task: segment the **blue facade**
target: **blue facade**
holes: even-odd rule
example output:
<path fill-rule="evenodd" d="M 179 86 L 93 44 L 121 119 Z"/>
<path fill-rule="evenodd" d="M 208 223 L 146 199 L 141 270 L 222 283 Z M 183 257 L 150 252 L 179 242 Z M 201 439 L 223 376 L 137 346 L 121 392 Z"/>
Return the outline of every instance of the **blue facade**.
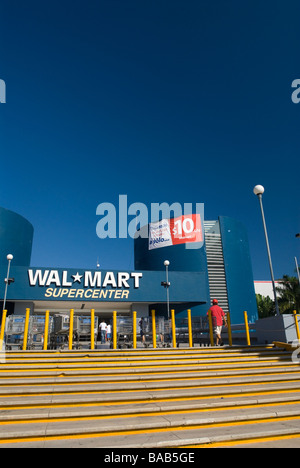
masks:
<path fill-rule="evenodd" d="M 243 225 L 237 220 L 227 217 L 220 217 L 219 219 L 222 239 L 227 288 L 229 307 L 232 323 L 241 323 L 243 311 L 246 310 L 250 321 L 254 322 L 258 317 L 253 275 L 252 270 L 249 246 L 247 233 Z"/>
<path fill-rule="evenodd" d="M 196 248 L 186 248 L 186 244 L 178 244 L 149 250 L 149 238 L 136 237 L 134 241 L 135 271 L 103 271 L 46 267 L 36 268 L 30 267 L 33 233 L 33 226 L 25 219 L 16 213 L 0 208 L 0 239 L 1 245 L 0 268 L 0 278 L 5 278 L 7 269 L 7 253 L 13 254 L 10 276 L 15 278 L 15 282 L 9 286 L 7 299 L 11 304 L 15 302 L 54 301 L 80 303 L 112 303 L 145 304 L 149 311 L 154 308 L 158 314 L 167 315 L 166 290 L 160 283 L 166 280 L 165 260 L 169 260 L 170 308 L 174 308 L 178 319 L 186 316 L 186 310 L 191 308 L 193 316 L 205 315 L 211 304 L 209 269 L 205 240 Z M 219 224 L 222 243 L 228 300 L 228 304 L 233 324 L 243 322 L 243 311 L 247 310 L 249 318 L 254 321 L 257 317 L 257 309 L 249 247 L 246 230 L 239 221 L 226 217 L 219 217 Z M 0 302 L 4 294 L 4 281 L 0 290 Z M 142 229 L 149 230 L 147 226 Z"/>

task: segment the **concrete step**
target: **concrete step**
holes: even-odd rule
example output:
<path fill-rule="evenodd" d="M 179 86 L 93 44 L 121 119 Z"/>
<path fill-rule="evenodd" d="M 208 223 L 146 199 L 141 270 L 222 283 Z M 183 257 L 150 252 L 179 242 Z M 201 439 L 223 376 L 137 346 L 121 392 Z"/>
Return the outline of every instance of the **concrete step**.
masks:
<path fill-rule="evenodd" d="M 300 366 L 292 362 L 290 352 L 276 350 L 272 347 L 228 349 L 215 348 L 196 350 L 155 350 L 147 353 L 135 352 L 59 353 L 42 352 L 8 353 L 6 363 L 0 365 L 0 448 L 25 446 L 46 447 L 78 446 L 109 447 L 163 447 L 204 446 L 210 444 L 230 443 L 239 437 L 237 444 L 256 441 L 252 429 L 257 424 L 257 433 L 263 434 L 270 433 L 276 439 L 283 437 L 288 441 L 300 436 Z"/>
<path fill-rule="evenodd" d="M 40 408 L 46 406 L 53 405 L 67 407 L 78 405 L 92 405 L 129 404 L 148 401 L 154 402 L 169 401 L 181 400 L 182 401 L 211 398 L 219 399 L 231 397 L 237 397 L 242 395 L 246 395 L 250 397 L 273 393 L 280 394 L 289 392 L 294 395 L 298 395 L 300 390 L 300 386 L 298 382 L 287 382 L 276 384 L 271 382 L 267 385 L 248 386 L 244 385 L 230 387 L 198 388 L 190 388 L 171 390 L 152 390 L 127 393 L 121 390 L 113 394 L 109 392 L 104 394 L 97 392 L 93 393 L 83 392 L 53 395 L 50 393 L 44 395 L 34 394 L 26 396 L 14 396 L 13 398 L 5 397 L 0 399 L 0 411 L 17 408 Z"/>
<path fill-rule="evenodd" d="M 1 374 L 0 388 L 13 387 L 20 387 L 53 385 L 57 386 L 77 384 L 83 384 L 115 383 L 137 382 L 170 381 L 191 380 L 223 378 L 230 377 L 278 375 L 295 374 L 299 374 L 299 365 L 293 365 L 289 366 L 285 365 L 286 366 L 253 368 L 254 367 L 243 368 L 239 368 L 235 370 L 226 370 L 223 365 L 222 370 L 204 371 L 203 370 L 179 372 L 170 371 L 166 368 L 158 373 L 154 371 L 146 374 L 145 373 L 117 374 L 102 375 L 100 371 L 91 376 L 86 374 L 74 375 L 56 373 L 56 375 L 51 375 L 43 376 L 42 382 L 40 377 L 22 374 L 22 378 L 18 377 L 13 377 L 7 373 L 4 378 Z"/>
<path fill-rule="evenodd" d="M 190 429 L 217 426 L 220 424 L 224 426 L 233 423 L 243 423 L 250 422 L 259 424 L 260 422 L 266 420 L 271 422 L 275 419 L 283 419 L 300 421 L 300 408 L 298 404 L 290 405 L 289 411 L 280 406 L 276 406 L 265 409 L 250 408 L 242 409 L 241 408 L 210 411 L 203 415 L 194 412 L 193 410 L 188 413 L 175 413 L 169 412 L 168 414 L 160 415 L 147 414 L 142 416 L 136 415 L 132 417 L 124 416 L 114 417 L 116 418 L 91 416 L 84 418 L 75 417 L 71 418 L 66 417 L 59 420 L 46 418 L 46 420 L 36 421 L 30 424 L 21 422 L 17 423 L 11 422 L 8 424 L 1 423 L 3 428 L 5 425 L 5 438 L 24 438 L 25 432 L 27 438 L 34 437 L 49 437 L 57 435 L 63 435 L 68 436 L 76 434 L 82 435 L 95 433 L 100 435 L 113 434 L 123 434 L 127 435 L 127 432 L 143 433 L 153 429 L 158 429 L 162 432 L 171 427 L 181 431 L 181 428 Z M 72 423 L 72 428 L 70 425 L 70 420 Z"/>
<path fill-rule="evenodd" d="M 278 372 L 287 370 L 292 372 L 299 368 L 299 364 L 295 363 L 290 359 L 289 361 L 279 362 L 254 362 L 238 362 L 240 363 L 225 362 L 217 364 L 211 364 L 191 365 L 187 362 L 184 366 L 171 367 L 167 364 L 158 368 L 149 366 L 146 368 L 126 368 L 104 369 L 99 366 L 94 369 L 88 369 L 82 366 L 75 370 L 68 370 L 56 369 L 38 372 L 38 370 L 33 372 L 29 370 L 25 369 L 21 366 L 11 371 L 5 372 L 1 372 L 0 366 L 0 384 L 5 384 L 9 381 L 13 382 L 24 381 L 24 382 L 45 381 L 53 379 L 64 379 L 79 378 L 86 379 L 91 378 L 116 379 L 124 377 L 129 377 L 133 379 L 137 379 L 142 375 L 145 379 L 157 376 L 169 378 L 169 376 L 177 376 L 190 374 L 202 376 L 209 375 L 223 375 L 226 373 L 270 372 Z"/>
<path fill-rule="evenodd" d="M 6 411 L 2 409 L 0 415 L 0 422 L 14 422 L 25 421 L 32 422 L 47 418 L 48 420 L 64 418 L 87 418 L 91 416 L 99 417 L 114 417 L 131 416 L 143 414 L 151 415 L 165 413 L 189 413 L 191 412 L 205 414 L 209 411 L 216 410 L 224 410 L 248 408 L 252 408 L 261 406 L 266 407 L 284 406 L 289 407 L 300 403 L 300 396 L 287 392 L 275 393 L 263 395 L 265 394 L 258 395 L 254 398 L 248 395 L 247 396 L 211 398 L 195 399 L 191 400 L 179 399 L 174 401 L 162 400 L 153 401 L 149 400 L 145 397 L 145 400 L 131 403 L 125 406 L 121 404 L 115 403 L 102 405 L 98 404 L 79 404 L 60 406 L 55 404 L 37 408 L 28 406 L 17 406 Z"/>
<path fill-rule="evenodd" d="M 99 393 L 103 394 L 108 393 L 112 394 L 120 392 L 120 386 L 122 386 L 122 391 L 130 393 L 143 390 L 181 389 L 210 387 L 241 386 L 257 384 L 272 384 L 278 382 L 299 382 L 300 386 L 300 373 L 294 370 L 293 372 L 277 373 L 258 375 L 254 375 L 231 376 L 225 375 L 224 377 L 214 376 L 199 378 L 199 377 L 175 379 L 170 378 L 166 380 L 160 379 L 154 380 L 140 379 L 135 381 L 111 382 L 111 381 L 91 383 L 87 381 L 80 381 L 75 384 L 66 382 L 61 384 L 56 382 L 51 385 L 40 382 L 36 384 L 13 386 L 6 386 L 4 383 L 0 388 L 0 397 L 12 397 L 18 395 L 22 395 L 26 396 L 38 393 L 39 395 L 51 393 L 52 395 L 61 394 L 72 394 L 81 392 L 90 393 Z"/>
<path fill-rule="evenodd" d="M 72 421 L 72 431 L 69 421 L 63 422 L 24 424 L 5 426 L 5 434 L 2 439 L 1 447 L 33 444 L 37 448 L 40 444 L 46 446 L 54 442 L 54 446 L 69 446 L 72 440 L 72 447 L 81 444 L 94 447 L 137 448 L 181 447 L 202 446 L 209 444 L 223 444 L 234 441 L 241 442 L 257 440 L 262 438 L 296 436 L 300 437 L 300 419 L 299 410 L 267 412 L 263 411 L 248 413 L 238 410 L 236 415 L 232 413 L 225 415 L 214 415 L 213 411 L 204 418 L 196 417 L 192 414 L 179 417 L 172 415 L 158 417 L 138 418 L 125 418 L 99 422 L 92 418 L 87 421 Z"/>
<path fill-rule="evenodd" d="M 78 365 L 96 367 L 100 365 L 104 368 L 128 366 L 134 367 L 139 366 L 147 367 L 149 364 L 161 366 L 167 362 L 171 365 L 177 365 L 181 363 L 185 363 L 188 358 L 190 364 L 209 363 L 221 363 L 225 359 L 229 362 L 237 362 L 282 361 L 289 361 L 291 354 L 290 352 L 283 352 L 279 355 L 274 353 L 253 354 L 249 356 L 245 354 L 232 354 L 228 356 L 221 354 L 212 355 L 212 354 L 201 356 L 197 355 L 189 356 L 150 356 L 144 359 L 142 357 L 122 358 L 116 357 L 115 359 L 102 357 L 98 358 L 94 358 L 68 359 L 58 358 L 54 360 L 43 360 L 42 358 L 33 360 L 28 359 L 20 360 L 10 360 L 6 358 L 6 363 L 3 364 L 3 369 L 14 369 L 20 366 L 36 368 L 48 368 L 59 366 L 69 367 L 71 368 Z"/>

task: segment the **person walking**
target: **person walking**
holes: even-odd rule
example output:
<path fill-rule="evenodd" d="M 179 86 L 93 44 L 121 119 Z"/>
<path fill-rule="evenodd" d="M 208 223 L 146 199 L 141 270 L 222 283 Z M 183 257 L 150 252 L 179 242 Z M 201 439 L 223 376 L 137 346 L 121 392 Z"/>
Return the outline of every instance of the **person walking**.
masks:
<path fill-rule="evenodd" d="M 100 322 L 100 326 L 99 329 L 100 327 L 101 339 L 101 344 L 105 344 L 106 340 L 106 336 L 107 326 L 106 322 L 103 319 L 101 323 Z"/>
<path fill-rule="evenodd" d="M 141 339 L 143 344 L 145 344 L 145 324 L 143 316 L 139 322 L 140 332 Z"/>
<path fill-rule="evenodd" d="M 110 344 L 111 340 L 112 334 L 112 329 L 111 324 L 108 324 L 107 327 L 107 340 Z"/>
<path fill-rule="evenodd" d="M 223 323 L 227 328 L 228 326 L 226 316 L 222 308 L 218 305 L 218 301 L 217 299 L 213 299 L 212 304 L 214 304 L 210 308 L 212 318 L 213 330 L 216 337 L 216 346 L 223 346 L 222 335 L 221 337 L 222 333 Z M 209 311 L 208 310 L 207 315 L 209 315 Z"/>

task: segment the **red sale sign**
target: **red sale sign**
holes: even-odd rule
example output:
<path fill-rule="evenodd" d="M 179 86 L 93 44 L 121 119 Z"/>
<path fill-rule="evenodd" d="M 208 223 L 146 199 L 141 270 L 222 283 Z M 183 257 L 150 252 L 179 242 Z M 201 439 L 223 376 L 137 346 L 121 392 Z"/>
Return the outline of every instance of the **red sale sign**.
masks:
<path fill-rule="evenodd" d="M 200 214 L 193 214 L 191 215 L 185 215 L 172 219 L 163 219 L 162 221 L 155 223 L 151 223 L 149 229 L 149 250 L 180 244 L 193 243 L 198 243 L 203 242 L 203 234 Z"/>
<path fill-rule="evenodd" d="M 203 235 L 200 214 L 194 214 L 192 215 L 185 215 L 174 219 L 170 219 L 170 228 L 172 240 L 173 245 L 179 244 L 183 244 L 191 242 L 203 242 Z"/>

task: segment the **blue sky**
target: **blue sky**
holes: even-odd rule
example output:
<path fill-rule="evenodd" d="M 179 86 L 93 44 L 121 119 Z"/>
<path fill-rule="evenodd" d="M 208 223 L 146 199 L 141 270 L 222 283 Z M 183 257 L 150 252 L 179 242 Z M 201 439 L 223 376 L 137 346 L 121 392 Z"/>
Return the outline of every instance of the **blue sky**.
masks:
<path fill-rule="evenodd" d="M 264 204 L 274 267 L 275 278 L 294 273 L 294 257 L 299 255 L 299 240 L 294 237 L 299 231 L 299 189 L 300 105 L 293 104 L 291 83 L 300 77 L 299 47 L 300 39 L 300 3 L 295 0 L 284 1 L 188 0 L 75 0 L 29 1 L 11 0 L 1 6 L 0 31 L 0 78 L 6 81 L 8 103 L 0 105 L 0 138 L 1 164 L 0 205 L 24 215 L 35 227 L 32 266 L 44 266 L 94 268 L 98 258 L 102 268 L 133 269 L 133 241 L 129 239 L 100 240 L 96 234 L 96 207 L 103 202 L 118 204 L 119 194 L 128 194 L 128 203 L 141 202 L 149 206 L 154 202 L 205 203 L 205 219 L 216 219 L 220 215 L 231 216 L 243 222 L 248 232 L 255 280 L 270 279 L 264 236 L 258 202 L 252 191 L 256 184 L 265 185 Z"/>

